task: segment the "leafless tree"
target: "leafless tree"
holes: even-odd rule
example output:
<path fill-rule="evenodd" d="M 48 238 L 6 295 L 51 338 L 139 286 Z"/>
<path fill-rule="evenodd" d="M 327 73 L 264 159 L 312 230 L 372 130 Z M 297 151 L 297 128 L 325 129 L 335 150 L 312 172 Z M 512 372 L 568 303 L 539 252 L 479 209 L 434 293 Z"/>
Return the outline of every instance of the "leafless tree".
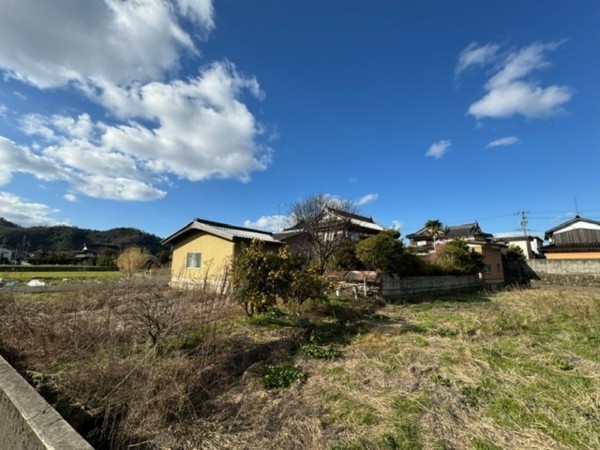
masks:
<path fill-rule="evenodd" d="M 289 214 L 295 225 L 287 230 L 299 232 L 291 247 L 305 254 L 308 258 L 316 263 L 322 273 L 334 254 L 344 243 L 348 238 L 348 226 L 351 220 L 344 214 L 357 214 L 357 209 L 355 203 L 349 200 L 342 200 L 320 193 L 298 201 L 291 205 Z"/>

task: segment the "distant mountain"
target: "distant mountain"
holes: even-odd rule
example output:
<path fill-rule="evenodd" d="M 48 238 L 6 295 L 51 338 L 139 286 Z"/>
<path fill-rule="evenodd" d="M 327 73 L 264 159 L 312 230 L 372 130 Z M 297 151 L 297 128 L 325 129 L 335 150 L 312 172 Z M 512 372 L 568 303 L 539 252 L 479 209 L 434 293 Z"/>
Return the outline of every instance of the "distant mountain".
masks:
<path fill-rule="evenodd" d="M 161 238 L 134 228 L 116 228 L 105 231 L 93 230 L 61 225 L 48 227 L 37 226 L 33 227 L 21 227 L 0 217 L 0 245 L 10 250 L 30 253 L 39 250 L 50 252 L 58 251 L 68 252 L 81 250 L 85 244 L 114 246 L 121 250 L 133 246 L 143 247 L 152 254 L 156 254 L 165 248 L 160 245 Z"/>
<path fill-rule="evenodd" d="M 5 218 L 0 217 L 0 229 L 5 228 L 20 228 L 20 226 L 9 221 L 4 219 Z"/>

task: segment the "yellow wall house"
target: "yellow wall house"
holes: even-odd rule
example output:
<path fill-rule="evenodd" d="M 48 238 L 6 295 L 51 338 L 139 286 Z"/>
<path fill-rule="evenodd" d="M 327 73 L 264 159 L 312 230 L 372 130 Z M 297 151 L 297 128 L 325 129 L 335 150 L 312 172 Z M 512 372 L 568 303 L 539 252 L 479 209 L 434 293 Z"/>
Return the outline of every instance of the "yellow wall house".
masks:
<path fill-rule="evenodd" d="M 277 248 L 284 244 L 275 239 L 270 232 L 240 227 L 201 219 L 197 218 L 161 242 L 164 245 L 171 245 L 173 249 L 171 272 L 171 285 L 176 287 L 200 285 L 206 283 L 218 287 L 227 287 L 227 275 L 234 258 L 242 249 L 246 245 L 256 238 L 266 244 L 266 248 Z"/>

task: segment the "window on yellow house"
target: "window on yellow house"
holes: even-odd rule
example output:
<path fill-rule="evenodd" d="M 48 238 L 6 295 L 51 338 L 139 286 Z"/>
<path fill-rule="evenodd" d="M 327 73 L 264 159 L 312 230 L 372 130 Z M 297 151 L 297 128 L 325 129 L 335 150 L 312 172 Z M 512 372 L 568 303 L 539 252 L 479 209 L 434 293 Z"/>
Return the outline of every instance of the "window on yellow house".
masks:
<path fill-rule="evenodd" d="M 201 264 L 201 253 L 199 252 L 188 252 L 186 258 L 186 268 L 189 269 L 196 269 L 200 268 Z"/>

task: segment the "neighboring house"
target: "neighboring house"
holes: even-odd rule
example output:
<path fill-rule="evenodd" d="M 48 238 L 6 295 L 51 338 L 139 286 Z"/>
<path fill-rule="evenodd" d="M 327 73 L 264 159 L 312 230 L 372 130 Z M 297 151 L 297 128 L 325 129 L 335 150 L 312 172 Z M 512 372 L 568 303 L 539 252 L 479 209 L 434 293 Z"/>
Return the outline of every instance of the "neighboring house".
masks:
<path fill-rule="evenodd" d="M 541 249 L 544 253 L 547 259 L 600 259 L 600 221 L 597 221 L 583 218 L 578 215 L 572 219 L 546 231 L 545 238 L 550 243 Z"/>
<path fill-rule="evenodd" d="M 518 235 L 514 236 L 509 236 L 495 239 L 496 242 L 505 244 L 508 246 L 513 245 L 521 248 L 526 259 L 531 259 L 544 258 L 541 249 L 543 244 L 543 240 L 537 236 L 527 235 Z"/>
<path fill-rule="evenodd" d="M 273 237 L 273 233 L 254 229 L 239 227 L 231 225 L 197 218 L 161 242 L 162 245 L 170 245 L 173 249 L 171 272 L 171 284 L 177 286 L 204 282 L 208 282 L 212 284 L 225 282 L 227 272 L 236 255 L 240 253 L 244 246 L 256 239 L 265 243 L 267 249 L 275 249 L 284 244 Z"/>
<path fill-rule="evenodd" d="M 443 243 L 455 239 L 463 239 L 469 241 L 491 242 L 493 238 L 493 234 L 485 233 L 476 222 L 466 224 L 453 226 L 448 226 L 443 229 L 441 234 L 435 239 L 435 243 Z M 410 241 L 409 247 L 417 254 L 422 256 L 426 256 L 434 253 L 434 237 L 425 226 L 418 231 L 412 234 L 406 236 Z"/>
<path fill-rule="evenodd" d="M 96 258 L 102 254 L 106 252 L 117 253 L 119 249 L 117 246 L 104 244 L 90 244 L 84 243 L 82 250 L 76 252 L 75 257 L 79 263 L 84 265 L 88 264 Z"/>
<path fill-rule="evenodd" d="M 355 242 L 368 237 L 373 236 L 384 230 L 382 226 L 378 224 L 370 217 L 344 211 L 330 206 L 326 206 L 318 217 L 309 222 L 305 221 L 299 222 L 292 226 L 274 234 L 275 238 L 282 241 L 289 247 L 292 252 L 304 254 L 310 258 L 313 256 L 314 249 L 310 241 L 312 232 L 319 236 L 322 242 L 327 243 L 332 243 L 341 239 L 349 239 Z"/>
<path fill-rule="evenodd" d="M 375 222 L 371 217 L 364 216 L 340 210 L 329 206 L 326 206 L 318 217 L 310 224 L 300 222 L 291 227 L 285 229 L 277 235 L 284 236 L 287 234 L 292 235 L 301 233 L 308 228 L 314 228 L 320 231 L 328 238 L 333 240 L 337 237 L 341 236 L 349 238 L 354 241 L 357 241 L 377 234 L 385 228 Z"/>
<path fill-rule="evenodd" d="M 425 227 L 412 234 L 406 235 L 410 242 L 409 246 L 415 254 L 433 259 L 436 250 L 448 242 L 455 239 L 462 239 L 466 241 L 468 246 L 471 251 L 482 254 L 484 267 L 480 274 L 480 278 L 487 283 L 492 284 L 504 282 L 504 271 L 502 259 L 502 252 L 506 245 L 499 243 L 494 243 L 492 234 L 484 232 L 477 222 L 445 227 L 440 235 L 436 238 L 434 244 L 434 237 L 429 230 Z"/>

